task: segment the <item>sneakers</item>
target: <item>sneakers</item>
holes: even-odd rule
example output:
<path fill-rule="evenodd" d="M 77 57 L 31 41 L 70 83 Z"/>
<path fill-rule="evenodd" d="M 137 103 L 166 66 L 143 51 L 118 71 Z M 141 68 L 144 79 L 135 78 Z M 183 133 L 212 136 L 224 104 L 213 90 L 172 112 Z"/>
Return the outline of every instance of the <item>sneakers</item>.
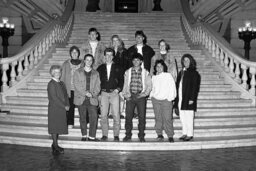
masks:
<path fill-rule="evenodd" d="M 125 136 L 123 139 L 124 143 L 125 142 L 131 141 L 131 137 Z"/>
<path fill-rule="evenodd" d="M 118 136 L 114 136 L 114 140 L 115 142 L 119 142 L 119 137 Z"/>
<path fill-rule="evenodd" d="M 96 138 L 92 138 L 88 137 L 88 141 L 95 141 L 95 142 L 100 140 Z"/>
<path fill-rule="evenodd" d="M 163 135 L 159 135 L 158 134 L 157 141 L 161 142 L 165 140 L 164 139 Z"/>
<path fill-rule="evenodd" d="M 101 141 L 107 141 L 108 139 L 108 137 L 106 136 L 102 136 Z"/>
<path fill-rule="evenodd" d="M 74 125 L 68 125 L 69 130 L 70 129 L 74 128 Z"/>

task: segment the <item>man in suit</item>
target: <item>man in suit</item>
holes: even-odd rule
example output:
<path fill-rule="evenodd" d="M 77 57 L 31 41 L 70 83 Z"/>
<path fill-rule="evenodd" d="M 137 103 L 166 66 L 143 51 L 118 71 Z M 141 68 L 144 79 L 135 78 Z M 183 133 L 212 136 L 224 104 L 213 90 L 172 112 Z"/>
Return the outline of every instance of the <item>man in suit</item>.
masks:
<path fill-rule="evenodd" d="M 101 65 L 97 69 L 100 75 L 101 85 L 101 96 L 100 100 L 101 108 L 101 121 L 100 121 L 102 129 L 102 135 L 103 135 L 101 139 L 103 141 L 107 141 L 108 139 L 108 125 L 109 127 L 108 120 L 109 108 L 110 106 L 112 110 L 111 110 L 113 118 L 114 141 L 119 141 L 120 123 L 119 101 L 119 93 L 122 89 L 123 85 L 123 72 L 122 68 L 118 65 L 114 63 L 113 64 L 114 50 L 111 48 L 106 48 L 104 52 L 104 59 L 105 63 Z"/>

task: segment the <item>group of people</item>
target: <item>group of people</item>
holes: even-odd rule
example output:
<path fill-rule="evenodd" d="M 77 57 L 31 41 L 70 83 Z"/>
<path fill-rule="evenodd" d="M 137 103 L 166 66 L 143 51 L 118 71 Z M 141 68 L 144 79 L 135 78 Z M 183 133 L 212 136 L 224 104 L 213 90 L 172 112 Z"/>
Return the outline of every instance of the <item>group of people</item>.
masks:
<path fill-rule="evenodd" d="M 140 142 L 145 142 L 146 112 L 146 105 L 149 98 L 151 99 L 155 116 L 155 127 L 158 141 L 164 141 L 163 130 L 166 132 L 169 142 L 174 142 L 173 115 L 173 108 L 179 109 L 179 114 L 182 125 L 182 135 L 180 139 L 186 141 L 193 139 L 193 134 L 194 112 L 196 110 L 200 81 L 200 76 L 196 70 L 196 63 L 193 57 L 189 54 L 184 54 L 181 59 L 182 70 L 179 73 L 176 59 L 169 52 L 170 47 L 167 42 L 163 39 L 159 41 L 159 52 L 155 53 L 154 51 L 147 43 L 146 35 L 140 30 L 136 31 L 135 36 L 136 44 L 126 49 L 122 40 L 118 35 L 112 35 L 110 46 L 105 46 L 100 40 L 100 35 L 96 28 L 90 28 L 88 32 L 88 41 L 79 48 L 73 45 L 69 51 L 71 59 L 66 60 L 62 66 L 56 65 L 51 66 L 50 71 L 52 78 L 47 86 L 49 103 L 48 110 L 48 131 L 52 138 L 52 150 L 54 154 L 63 153 L 64 149 L 58 145 L 58 138 L 59 134 L 68 134 L 68 128 L 74 127 L 74 115 L 76 106 L 78 109 L 80 118 L 80 125 L 82 136 L 81 141 L 108 141 L 109 119 L 110 113 L 113 119 L 113 129 L 114 141 L 119 142 L 120 124 L 120 117 L 124 117 L 121 113 L 125 105 L 125 132 L 124 142 L 131 141 L 133 125 L 133 120 L 135 113 L 138 115 L 138 137 Z M 100 123 L 102 131 L 102 136 L 100 140 L 96 138 L 99 109 L 100 109 Z M 89 133 L 87 133 L 87 126 L 89 122 Z"/>

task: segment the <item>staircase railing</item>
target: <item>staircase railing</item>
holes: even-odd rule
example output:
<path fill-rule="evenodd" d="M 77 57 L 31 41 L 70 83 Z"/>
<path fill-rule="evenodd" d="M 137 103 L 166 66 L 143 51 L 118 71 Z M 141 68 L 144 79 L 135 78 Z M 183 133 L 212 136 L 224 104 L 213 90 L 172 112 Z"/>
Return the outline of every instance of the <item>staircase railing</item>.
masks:
<path fill-rule="evenodd" d="M 60 43 L 64 43 L 68 36 L 72 27 L 73 21 L 73 13 L 72 13 L 74 5 L 75 0 L 69 0 L 66 9 L 61 17 L 48 23 L 43 29 L 31 38 L 22 48 L 17 55 L 10 57 L 0 59 L 1 73 L 2 73 L 1 78 L 2 82 L 1 91 L 0 96 L 1 94 L 0 102 L 5 103 L 5 96 L 15 93 L 18 86 L 27 79 L 43 60 L 48 57 L 46 54 L 55 44 Z M 7 72 L 11 73 L 9 78 Z"/>
<path fill-rule="evenodd" d="M 244 98 L 252 99 L 255 106 L 256 93 L 255 88 L 256 83 L 255 79 L 256 71 L 256 62 L 253 62 L 243 59 L 225 40 L 206 23 L 197 22 L 189 9 L 188 1 L 181 0 L 181 4 L 183 8 L 184 16 L 182 18 L 182 22 L 187 33 L 191 40 L 193 44 L 201 45 L 206 52 L 210 54 L 212 59 L 219 67 L 222 71 L 223 75 L 228 82 L 232 83 L 235 89 L 239 89 L 241 91 Z"/>

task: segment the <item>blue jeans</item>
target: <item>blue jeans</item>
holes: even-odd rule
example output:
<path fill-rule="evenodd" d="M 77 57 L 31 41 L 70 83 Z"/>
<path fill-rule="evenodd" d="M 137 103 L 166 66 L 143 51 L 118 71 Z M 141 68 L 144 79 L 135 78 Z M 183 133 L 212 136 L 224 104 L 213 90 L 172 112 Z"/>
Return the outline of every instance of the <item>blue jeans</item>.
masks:
<path fill-rule="evenodd" d="M 157 135 L 162 135 L 163 133 L 163 131 L 164 129 L 168 137 L 173 137 L 174 133 L 173 124 L 173 111 L 172 113 L 173 106 L 172 102 L 165 100 L 158 100 L 152 97 L 151 100 L 152 100 L 155 117 L 155 127 Z"/>
<path fill-rule="evenodd" d="M 82 105 L 77 106 L 78 108 L 79 113 L 80 117 L 80 125 L 82 136 L 86 136 L 87 134 L 87 124 L 88 122 L 87 117 L 88 119 L 87 115 L 89 115 L 89 122 L 90 126 L 89 131 L 89 137 L 93 137 L 92 138 L 96 137 L 97 119 L 98 118 L 97 111 L 97 106 L 91 105 L 89 99 L 85 99 L 85 100 Z"/>
<path fill-rule="evenodd" d="M 119 136 L 120 130 L 120 122 L 119 103 L 119 94 L 114 92 L 109 93 L 105 92 L 102 92 L 101 95 L 101 103 L 100 101 L 101 107 L 101 121 L 100 121 L 102 129 L 102 135 L 104 136 L 108 136 L 109 123 L 108 122 L 109 107 L 111 106 L 111 110 L 113 118 L 113 126 L 114 136 Z"/>
<path fill-rule="evenodd" d="M 134 95 L 132 94 L 131 98 L 126 100 L 126 111 L 125 122 L 126 136 L 131 137 L 132 135 L 133 124 L 132 120 L 134 115 L 134 111 L 135 107 L 137 107 L 138 113 L 138 118 L 139 122 L 138 126 L 139 132 L 138 136 L 139 138 L 143 138 L 145 135 L 144 130 L 145 132 L 145 126 L 146 122 L 145 118 L 146 112 L 146 97 L 138 98 L 137 99 L 137 95 Z"/>

